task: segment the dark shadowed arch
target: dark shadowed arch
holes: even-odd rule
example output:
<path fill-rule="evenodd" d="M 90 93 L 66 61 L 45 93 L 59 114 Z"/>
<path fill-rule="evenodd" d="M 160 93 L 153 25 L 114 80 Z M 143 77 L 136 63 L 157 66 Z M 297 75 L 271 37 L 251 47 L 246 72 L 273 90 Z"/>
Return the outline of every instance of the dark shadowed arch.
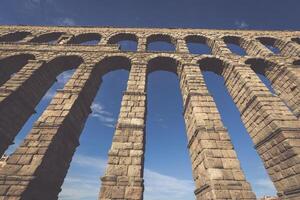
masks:
<path fill-rule="evenodd" d="M 300 60 L 296 60 L 292 63 L 295 65 L 299 65 L 300 67 Z"/>
<path fill-rule="evenodd" d="M 223 61 L 217 58 L 212 57 L 209 57 L 201 59 L 198 62 L 199 66 L 202 71 L 210 71 L 222 76 L 224 69 L 225 66 Z"/>
<path fill-rule="evenodd" d="M 23 31 L 19 31 L 17 32 L 9 33 L 4 35 L 0 37 L 0 42 L 17 42 L 22 40 L 26 37 L 32 34 L 29 32 Z"/>
<path fill-rule="evenodd" d="M 152 43 L 158 42 L 162 42 L 168 44 L 169 44 L 172 49 L 172 51 L 175 51 L 176 47 L 176 42 L 175 38 L 172 37 L 172 36 L 164 34 L 155 34 L 148 36 L 146 42 L 146 49 L 149 50 L 149 45 Z"/>
<path fill-rule="evenodd" d="M 29 60 L 34 60 L 35 58 L 35 56 L 31 54 L 18 54 L 20 55 L 15 55 L 4 58 L 0 60 L 0 86 L 6 82 L 8 80 L 9 80 L 12 75 L 17 72 L 24 66 L 28 63 Z"/>
<path fill-rule="evenodd" d="M 131 66 L 131 61 L 128 57 L 124 56 L 108 56 L 110 57 L 106 57 L 103 59 L 98 63 L 96 65 L 97 71 L 98 69 L 101 76 L 102 76 L 112 71 L 122 69 L 126 70 L 130 70 Z"/>
<path fill-rule="evenodd" d="M 30 42 L 39 43 L 48 43 L 57 41 L 64 33 L 62 32 L 50 32 L 52 33 L 48 33 L 42 34 L 32 39 Z"/>
<path fill-rule="evenodd" d="M 180 64 L 176 59 L 170 57 L 158 56 L 160 57 L 152 58 L 152 59 L 148 61 L 147 70 L 147 72 L 148 74 L 152 72 L 161 70 L 166 71 L 168 71 L 176 74 L 177 76 L 178 72 L 178 69 L 177 69 Z"/>
<path fill-rule="evenodd" d="M 273 63 L 264 59 L 260 58 L 250 58 L 245 61 L 245 64 L 249 64 L 252 69 L 253 70 L 258 74 L 260 74 L 266 76 L 266 72 L 267 70 L 271 70 L 271 68 L 276 64 L 274 63 Z"/>
<path fill-rule="evenodd" d="M 300 44 L 300 37 L 295 37 L 297 38 L 292 38 L 291 40 L 299 44 Z"/>
<path fill-rule="evenodd" d="M 278 45 L 278 44 L 280 41 L 279 39 L 271 37 L 257 37 L 256 40 L 257 40 L 269 49 L 275 54 L 279 54 L 281 51 L 281 50 Z"/>
<path fill-rule="evenodd" d="M 236 54 L 239 55 L 243 56 L 246 55 L 246 51 L 242 46 L 242 42 L 244 42 L 244 39 L 242 37 L 238 36 L 225 36 L 222 38 L 224 42 L 225 42 L 227 46 L 231 51 L 231 52 Z"/>
<path fill-rule="evenodd" d="M 80 44 L 94 41 L 98 41 L 96 42 L 99 43 L 101 39 L 101 35 L 98 33 L 82 33 L 84 34 L 80 34 L 75 36 L 69 41 L 68 40 L 68 44 Z"/>

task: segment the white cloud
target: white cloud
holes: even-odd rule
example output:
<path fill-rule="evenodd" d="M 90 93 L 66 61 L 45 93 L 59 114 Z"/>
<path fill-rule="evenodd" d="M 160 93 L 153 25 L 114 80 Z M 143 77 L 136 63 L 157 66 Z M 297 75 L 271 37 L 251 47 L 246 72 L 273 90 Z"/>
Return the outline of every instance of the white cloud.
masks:
<path fill-rule="evenodd" d="M 236 20 L 235 22 L 235 26 L 240 29 L 245 29 L 249 27 L 249 24 L 242 20 Z"/>
<path fill-rule="evenodd" d="M 66 177 L 62 190 L 63 189 L 59 197 L 60 200 L 90 200 L 97 199 L 100 188 L 101 183 L 99 178 L 104 172 L 106 165 L 107 161 L 99 156 L 99 158 L 83 155 L 75 155 L 72 162 L 72 168 L 77 168 L 76 172 Z M 193 193 L 194 187 L 193 181 L 180 179 L 162 174 L 149 169 L 145 169 L 145 188 L 144 199 L 151 200 L 180 200 L 184 199 L 186 200 L 195 198 Z"/>
<path fill-rule="evenodd" d="M 59 18 L 54 21 L 55 25 L 68 26 L 72 26 L 76 25 L 76 23 L 74 19 L 67 17 L 62 17 L 64 18 Z"/>
<path fill-rule="evenodd" d="M 184 199 L 186 200 L 191 199 L 195 199 L 193 191 L 194 191 L 194 184 L 192 180 L 187 180 L 181 179 L 174 177 L 165 175 L 158 172 L 153 171 L 149 169 L 145 169 L 145 194 L 144 192 L 145 199 L 150 200 L 170 200 L 168 199 L 176 200 L 180 200 Z"/>
<path fill-rule="evenodd" d="M 102 105 L 99 103 L 93 103 L 91 107 L 92 111 L 92 112 L 91 116 L 98 119 L 99 121 L 103 122 L 104 125 L 108 127 L 114 127 L 115 121 L 116 121 L 112 113 L 105 110 L 103 105 Z"/>
<path fill-rule="evenodd" d="M 253 187 L 253 188 L 258 197 L 261 197 L 265 195 L 269 195 L 273 196 L 276 195 L 276 191 L 274 186 L 271 180 L 267 179 L 258 179 L 254 182 Z"/>

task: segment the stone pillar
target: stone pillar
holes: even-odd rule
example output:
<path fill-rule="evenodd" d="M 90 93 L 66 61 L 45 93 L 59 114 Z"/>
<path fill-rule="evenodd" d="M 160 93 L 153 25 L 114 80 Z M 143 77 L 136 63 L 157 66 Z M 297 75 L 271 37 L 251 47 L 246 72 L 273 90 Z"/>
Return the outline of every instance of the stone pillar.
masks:
<path fill-rule="evenodd" d="M 185 40 L 183 39 L 177 39 L 176 52 L 183 53 L 189 53 L 189 49 L 188 48 Z"/>
<path fill-rule="evenodd" d="M 235 66 L 231 65 L 225 69 L 224 73 L 225 83 L 229 91 L 241 114 L 241 117 L 255 145 L 255 147 L 263 161 L 268 172 L 277 189 L 279 195 L 284 199 L 300 199 L 300 150 L 299 146 L 300 142 L 300 125 L 299 121 L 282 101 L 279 97 L 272 95 L 250 67 L 244 66 Z"/>
<path fill-rule="evenodd" d="M 82 64 L 75 73 L 62 90 L 58 90 L 57 93 L 43 114 L 36 122 L 28 135 L 21 145 L 9 158 L 6 165 L 0 169 L 0 199 L 15 200 L 53 200 L 57 198 L 59 192 L 73 155 L 75 149 L 79 144 L 79 137 L 89 113 L 91 113 L 90 106 L 100 84 L 100 76 L 92 75 L 93 65 Z"/>
<path fill-rule="evenodd" d="M 123 97 L 118 121 L 116 127 L 111 148 L 109 152 L 108 165 L 106 169 L 105 174 L 101 179 L 102 183 L 99 199 L 102 200 L 123 199 L 130 200 L 142 200 L 144 187 L 143 180 L 144 157 L 145 129 L 146 99 L 145 87 L 146 89 L 146 64 L 134 63 L 131 68 L 126 92 L 125 92 Z"/>
<path fill-rule="evenodd" d="M 213 39 L 209 39 L 207 42 L 208 45 L 211 49 L 213 55 L 232 55 L 232 53 L 223 40 L 219 38 L 215 38 Z"/>
<path fill-rule="evenodd" d="M 212 97 L 207 90 L 202 74 L 198 65 L 187 65 L 182 68 L 180 76 L 180 85 L 182 93 L 184 105 L 184 116 L 186 125 L 188 140 L 188 146 L 192 164 L 193 176 L 196 187 L 195 194 L 197 200 L 245 199 L 256 199 L 250 185 L 246 180 L 227 131 L 222 122 L 217 108 Z"/>
<path fill-rule="evenodd" d="M 295 116 L 299 118 L 300 116 L 300 69 L 298 66 L 290 65 L 286 66 L 281 64 L 279 65 L 271 66 L 270 69 L 266 69 L 265 76 L 268 78 L 277 94 L 287 105 L 290 109 L 295 115 Z"/>
<path fill-rule="evenodd" d="M 137 51 L 139 52 L 143 52 L 147 51 L 147 41 L 146 37 L 139 37 L 137 47 Z"/>
<path fill-rule="evenodd" d="M 45 70 L 40 70 L 45 61 L 29 60 L 27 64 L 4 84 L 0 88 L 0 142 L 0 157 L 9 146 L 9 145 L 13 143 L 14 138 L 20 130 L 26 121 L 35 111 L 35 107 L 38 103 L 46 91 L 50 86 L 55 79 L 54 73 L 51 73 Z M 49 80 L 51 76 L 54 78 Z"/>

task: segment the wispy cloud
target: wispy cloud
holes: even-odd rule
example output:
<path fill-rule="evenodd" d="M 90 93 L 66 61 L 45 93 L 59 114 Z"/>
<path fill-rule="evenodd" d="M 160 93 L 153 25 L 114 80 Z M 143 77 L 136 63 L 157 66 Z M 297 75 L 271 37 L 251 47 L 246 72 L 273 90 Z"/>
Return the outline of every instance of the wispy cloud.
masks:
<path fill-rule="evenodd" d="M 72 162 L 72 167 L 79 169 L 74 173 L 66 178 L 63 186 L 62 191 L 58 198 L 61 200 L 88 200 L 97 199 L 101 184 L 98 178 L 103 173 L 106 166 L 106 160 L 100 157 L 98 158 L 90 156 L 82 155 L 75 155 L 75 156 Z M 168 200 L 170 199 L 175 200 L 190 199 L 194 199 L 193 191 L 195 186 L 191 180 L 187 180 L 181 179 L 174 177 L 165 175 L 155 171 L 149 169 L 145 169 L 145 199 L 150 200 Z"/>
<path fill-rule="evenodd" d="M 193 199 L 195 198 L 193 192 L 194 188 L 194 184 L 192 180 L 187 180 L 181 179 L 174 177 L 165 175 L 154 171 L 149 169 L 145 169 L 145 199 L 152 200 L 170 200 L 168 199 L 176 200 L 189 199 Z"/>
<path fill-rule="evenodd" d="M 261 197 L 265 195 L 276 195 L 276 191 L 274 186 L 272 182 L 270 181 L 272 180 L 266 179 L 258 179 L 254 182 L 253 187 L 253 188 L 256 193 L 258 197 Z"/>
<path fill-rule="evenodd" d="M 104 125 L 108 127 L 114 127 L 115 121 L 116 121 L 112 113 L 105 110 L 103 105 L 99 103 L 93 103 L 91 107 L 92 111 L 92 112 L 91 116 L 98 119 L 99 121 L 103 122 Z"/>
<path fill-rule="evenodd" d="M 245 29 L 249 27 L 249 24 L 242 20 L 236 20 L 235 23 L 234 23 L 237 28 L 241 29 Z"/>
<path fill-rule="evenodd" d="M 64 18 L 59 18 L 54 20 L 55 25 L 68 26 L 72 26 L 76 25 L 76 24 L 75 20 L 69 17 L 62 17 Z"/>

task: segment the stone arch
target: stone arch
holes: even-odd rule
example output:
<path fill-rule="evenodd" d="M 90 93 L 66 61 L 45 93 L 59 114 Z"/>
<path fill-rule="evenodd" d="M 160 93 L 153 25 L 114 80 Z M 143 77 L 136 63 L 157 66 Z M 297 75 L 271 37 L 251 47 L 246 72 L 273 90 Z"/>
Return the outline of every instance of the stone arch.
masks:
<path fill-rule="evenodd" d="M 300 60 L 295 60 L 294 62 L 293 60 L 293 65 L 300 65 Z"/>
<path fill-rule="evenodd" d="M 8 33 L 4 35 L 3 34 L 0 38 L 0 42 L 17 42 L 22 40 L 28 36 L 32 34 L 31 33 L 26 31 L 18 31 L 16 32 Z"/>
<path fill-rule="evenodd" d="M 50 33 L 44 33 L 39 35 L 35 37 L 31 40 L 30 41 L 30 42 L 37 43 L 44 43 L 57 42 L 57 40 L 65 33 L 63 32 L 52 32 Z"/>
<path fill-rule="evenodd" d="M 278 54 L 281 53 L 282 49 L 284 49 L 280 46 L 286 43 L 285 42 L 277 38 L 272 37 L 268 36 L 263 36 L 265 37 L 256 37 L 255 39 L 259 41 L 261 43 L 267 48 L 267 46 L 270 46 L 276 49 L 272 50 L 271 50 L 274 54 Z M 276 50 L 277 49 L 279 50 Z"/>
<path fill-rule="evenodd" d="M 0 155 L 4 152 L 12 142 L 18 133 L 31 115 L 35 113 L 35 108 L 39 102 L 56 80 L 56 77 L 63 72 L 78 67 L 84 60 L 79 56 L 71 56 L 56 56 L 52 58 L 47 62 L 35 60 L 30 62 L 19 71 L 0 88 L 2 92 L 1 96 L 3 97 L 0 101 L 0 122 L 6 122 L 0 125 L 0 139 L 3 143 L 0 144 Z"/>
<path fill-rule="evenodd" d="M 217 74 L 218 75 L 223 76 L 224 70 L 225 66 L 226 68 L 226 63 L 222 60 L 218 58 L 214 57 L 205 57 L 200 59 L 199 59 L 197 63 L 202 71 L 211 71 Z"/>
<path fill-rule="evenodd" d="M 171 45 L 173 45 L 172 49 L 174 50 L 172 51 L 175 51 L 177 43 L 175 38 L 170 35 L 166 34 L 153 34 L 149 36 L 146 39 L 146 50 L 149 50 L 149 45 L 154 42 L 165 42 Z"/>
<path fill-rule="evenodd" d="M 300 44 L 300 37 L 295 37 L 291 39 L 291 41 L 296 42 L 298 44 Z"/>
<path fill-rule="evenodd" d="M 300 96 L 298 95 L 300 91 L 298 87 L 298 79 L 296 74 L 296 70 L 285 67 L 281 64 L 261 58 L 249 58 L 244 63 L 249 65 L 253 71 L 264 76 L 267 80 L 264 83 L 268 85 L 271 92 L 276 94 L 286 105 L 295 116 L 299 117 L 300 109 L 299 110 Z"/>
<path fill-rule="evenodd" d="M 123 41 L 130 41 L 135 43 L 135 51 L 136 51 L 138 43 L 138 38 L 135 34 L 131 33 L 118 33 L 113 35 L 108 39 L 107 43 L 110 44 L 117 44 Z M 123 46 L 121 43 L 120 46 L 120 47 L 122 51 Z"/>
<path fill-rule="evenodd" d="M 208 50 L 211 51 L 206 53 L 210 54 L 212 50 L 209 42 L 210 40 L 211 39 L 207 37 L 202 35 L 188 35 L 184 37 L 184 40 L 187 46 L 188 46 L 189 43 L 195 43 L 203 45 L 205 45 L 210 49 Z M 189 46 L 188 49 L 189 47 L 189 52 L 191 52 Z"/>
<path fill-rule="evenodd" d="M 13 74 L 18 72 L 21 68 L 27 64 L 29 60 L 35 60 L 35 56 L 31 54 L 15 54 L 17 55 L 13 55 L 5 57 L 0 60 L 0 86 L 10 79 Z"/>
<path fill-rule="evenodd" d="M 244 56 L 242 55 L 246 54 L 246 49 L 244 45 L 245 45 L 246 41 L 243 37 L 234 35 L 227 35 L 222 37 L 223 40 L 227 46 L 229 48 L 228 44 L 232 44 L 235 45 L 240 48 L 243 52 L 240 54 L 237 55 L 239 55 Z M 232 53 L 233 53 L 237 54 L 237 53 L 234 52 L 230 49 Z"/>
<path fill-rule="evenodd" d="M 153 58 L 148 61 L 147 72 L 148 74 L 152 72 L 160 70 L 167 71 L 174 73 L 177 75 L 178 75 L 178 69 L 177 69 L 180 64 L 181 63 L 177 60 L 171 57 L 159 56 L 154 58 Z"/>
<path fill-rule="evenodd" d="M 98 41 L 98 43 L 99 43 L 101 39 L 101 35 L 98 33 L 83 33 L 78 35 L 77 35 L 70 39 L 67 43 L 68 44 L 80 44 L 92 41 Z"/>
<path fill-rule="evenodd" d="M 111 56 L 106 56 L 99 61 L 95 66 L 95 67 L 99 72 L 101 76 L 102 76 L 110 72 L 115 70 L 124 69 L 129 71 L 131 66 L 131 61 L 130 57 L 122 55 L 109 55 Z"/>

